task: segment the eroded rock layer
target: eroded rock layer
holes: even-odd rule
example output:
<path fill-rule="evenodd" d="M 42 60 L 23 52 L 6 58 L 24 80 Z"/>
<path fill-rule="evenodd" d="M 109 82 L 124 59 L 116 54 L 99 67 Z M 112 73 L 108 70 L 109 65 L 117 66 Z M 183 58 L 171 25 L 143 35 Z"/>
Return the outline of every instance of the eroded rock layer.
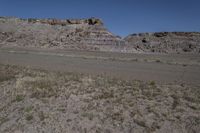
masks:
<path fill-rule="evenodd" d="M 158 32 L 156 33 L 150 33 L 134 34 L 130 35 L 123 39 L 127 42 L 127 43 L 138 51 L 144 52 L 171 53 L 200 53 L 200 33 L 196 32 Z"/>
<path fill-rule="evenodd" d="M 0 46 L 11 46 L 26 47 L 49 48 L 68 49 L 91 50 L 99 50 L 103 51 L 116 50 L 119 46 L 124 44 L 124 41 L 120 37 L 116 36 L 111 33 L 104 27 L 103 22 L 99 19 L 94 18 L 84 19 L 70 19 L 66 20 L 48 19 L 24 19 L 14 18 L 0 17 Z"/>
<path fill-rule="evenodd" d="M 14 46 L 21 47 L 47 48 L 58 49 L 72 49 L 81 50 L 110 51 L 114 52 L 135 53 L 137 52 L 144 53 L 148 52 L 153 53 L 200 53 L 200 33 L 196 32 L 164 32 L 150 33 L 132 34 L 128 36 L 123 39 L 120 37 L 113 34 L 106 29 L 103 23 L 100 19 L 95 18 L 83 19 L 68 19 L 64 20 L 52 19 L 22 19 L 10 17 L 0 17 L 0 47 L 10 47 Z"/>

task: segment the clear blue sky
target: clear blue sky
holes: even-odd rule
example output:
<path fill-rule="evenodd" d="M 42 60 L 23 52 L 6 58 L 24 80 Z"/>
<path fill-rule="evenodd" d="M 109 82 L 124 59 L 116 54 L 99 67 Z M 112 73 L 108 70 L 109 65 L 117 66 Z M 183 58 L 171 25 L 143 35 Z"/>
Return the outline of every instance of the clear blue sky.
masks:
<path fill-rule="evenodd" d="M 132 33 L 148 32 L 165 31 L 200 31 L 200 0 L 0 0 L 0 16 L 12 16 L 24 18 L 57 18 L 61 19 L 68 18 L 81 18 L 96 17 L 101 18 L 108 29 L 112 32 L 118 35 L 125 36 Z"/>

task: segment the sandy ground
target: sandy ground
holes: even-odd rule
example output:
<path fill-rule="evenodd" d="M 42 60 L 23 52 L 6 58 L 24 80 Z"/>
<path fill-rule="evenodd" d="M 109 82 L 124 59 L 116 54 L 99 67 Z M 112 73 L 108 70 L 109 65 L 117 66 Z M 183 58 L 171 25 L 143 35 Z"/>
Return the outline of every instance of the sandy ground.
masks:
<path fill-rule="evenodd" d="M 172 83 L 168 84 L 158 84 L 154 81 L 148 82 L 133 80 L 122 80 L 105 76 L 104 75 L 98 76 L 86 74 L 81 74 L 57 72 L 52 72 L 41 70 L 34 70 L 26 67 L 22 67 L 6 65 L 0 65 L 0 132 L 3 133 L 197 133 L 200 129 L 200 92 L 199 85 L 192 85 Z"/>
<path fill-rule="evenodd" d="M 177 133 L 198 133 L 200 128 L 200 56 L 193 54 L 176 55 L 144 54 L 127 54 L 99 52 L 46 50 L 10 48 L 0 48 L 0 133 L 82 133 Z"/>
<path fill-rule="evenodd" d="M 68 72 L 86 73 L 87 74 L 104 75 L 128 80 L 129 79 L 134 79 L 139 80 L 150 81 L 148 80 L 164 83 L 170 83 L 174 82 L 192 84 L 199 84 L 200 78 L 200 56 L 197 54 L 171 54 L 167 55 L 155 54 L 128 54 L 116 53 L 96 52 L 74 51 L 43 50 L 33 49 L 6 48 L 5 48 L 0 48 L 0 63 L 5 64 L 13 64 L 23 66 L 28 66 L 34 68 L 38 68 L 57 71 Z"/>

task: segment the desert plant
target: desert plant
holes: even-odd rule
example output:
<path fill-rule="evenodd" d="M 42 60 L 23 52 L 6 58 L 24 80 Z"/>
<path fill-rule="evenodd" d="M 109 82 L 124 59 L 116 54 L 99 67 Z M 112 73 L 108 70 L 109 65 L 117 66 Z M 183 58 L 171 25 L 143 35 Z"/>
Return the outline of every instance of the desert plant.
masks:
<path fill-rule="evenodd" d="M 0 117 L 0 126 L 4 123 L 8 121 L 8 118 L 4 117 Z"/>
<path fill-rule="evenodd" d="M 27 122 L 28 121 L 31 121 L 33 119 L 33 115 L 32 114 L 28 114 L 26 117 Z"/>
<path fill-rule="evenodd" d="M 33 106 L 28 106 L 30 107 L 25 108 L 25 112 L 29 113 L 30 112 L 33 110 Z"/>
<path fill-rule="evenodd" d="M 3 73 L 0 72 L 0 82 L 2 82 L 10 80 L 15 78 L 15 76 L 11 74 Z"/>
<path fill-rule="evenodd" d="M 155 86 L 156 85 L 155 81 L 151 81 L 149 84 L 152 86 Z"/>
<path fill-rule="evenodd" d="M 161 63 L 161 60 L 160 59 L 156 59 L 157 64 L 158 63 Z"/>
<path fill-rule="evenodd" d="M 24 96 L 22 95 L 17 95 L 15 100 L 18 102 L 23 101 L 24 100 Z"/>

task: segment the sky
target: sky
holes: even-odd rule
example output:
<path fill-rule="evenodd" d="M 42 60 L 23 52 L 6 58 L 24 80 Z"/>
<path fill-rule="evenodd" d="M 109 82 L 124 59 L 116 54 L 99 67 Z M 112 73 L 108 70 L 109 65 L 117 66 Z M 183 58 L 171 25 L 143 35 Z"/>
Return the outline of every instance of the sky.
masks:
<path fill-rule="evenodd" d="M 108 30 L 117 35 L 125 37 L 129 34 L 138 33 L 148 32 L 175 31 L 200 31 L 200 0 L 0 0 L 0 16 L 12 16 L 22 18 L 56 18 L 60 19 L 79 18 L 85 18 L 96 17 L 102 19 L 105 25 Z"/>

